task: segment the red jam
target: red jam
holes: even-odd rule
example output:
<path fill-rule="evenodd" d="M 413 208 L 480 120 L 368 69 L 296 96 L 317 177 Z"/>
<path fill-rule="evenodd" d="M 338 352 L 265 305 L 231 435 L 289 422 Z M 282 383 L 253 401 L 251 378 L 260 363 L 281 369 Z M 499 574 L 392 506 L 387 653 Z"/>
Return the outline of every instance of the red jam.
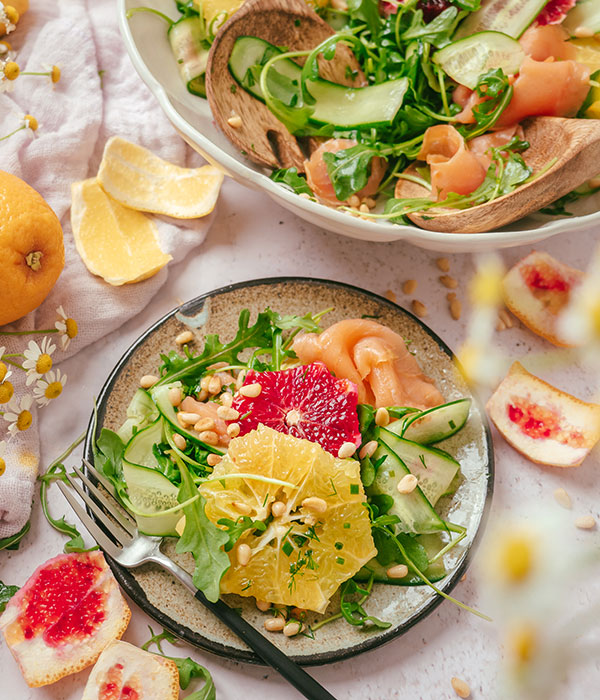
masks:
<path fill-rule="evenodd" d="M 94 561 L 90 555 L 79 555 L 62 559 L 53 566 L 41 571 L 24 597 L 23 608 L 19 621 L 25 638 L 30 639 L 42 635 L 47 645 L 56 646 L 77 640 L 92 634 L 105 619 L 105 594 L 98 590 L 92 590 L 102 572 L 102 567 Z"/>
<path fill-rule="evenodd" d="M 564 293 L 569 291 L 571 285 L 554 269 L 550 265 L 544 264 L 538 264 L 536 265 L 527 265 L 522 268 L 521 273 L 525 282 L 530 289 L 560 292 Z"/>
<path fill-rule="evenodd" d="M 507 411 L 510 421 L 517 425 L 524 434 L 533 439 L 551 439 L 563 444 L 567 444 L 573 447 L 580 447 L 585 445 L 585 439 L 581 432 L 561 425 L 561 417 L 553 411 L 517 397 L 513 397 L 512 402 L 508 404 Z"/>

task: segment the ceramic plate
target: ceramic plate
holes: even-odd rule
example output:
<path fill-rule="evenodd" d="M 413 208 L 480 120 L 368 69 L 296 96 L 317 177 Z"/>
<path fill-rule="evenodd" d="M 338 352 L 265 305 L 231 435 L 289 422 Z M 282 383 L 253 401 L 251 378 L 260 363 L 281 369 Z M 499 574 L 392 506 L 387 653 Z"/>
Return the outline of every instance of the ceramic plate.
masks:
<path fill-rule="evenodd" d="M 397 240 L 405 240 L 419 247 L 442 252 L 475 252 L 534 243 L 559 233 L 580 231 L 600 222 L 600 193 L 567 206 L 577 215 L 565 218 L 534 214 L 502 229 L 486 233 L 454 234 L 422 230 L 416 227 L 368 221 L 353 217 L 321 204 L 300 198 L 296 194 L 269 179 L 267 171 L 252 163 L 237 151 L 215 124 L 207 101 L 188 93 L 181 79 L 167 39 L 165 22 L 150 13 L 138 13 L 127 20 L 127 11 L 142 4 L 160 11 L 174 18 L 179 16 L 172 0 L 118 0 L 119 24 L 126 48 L 136 70 L 152 92 L 169 120 L 189 145 L 241 184 L 266 193 L 281 205 L 306 220 L 327 230 L 358 239 L 387 242 Z"/>
<path fill-rule="evenodd" d="M 98 433 L 102 426 L 116 430 L 125 419 L 125 411 L 142 375 L 156 373 L 159 353 L 178 348 L 173 339 L 184 329 L 194 330 L 200 340 L 205 333 L 218 333 L 222 339 L 230 340 L 234 336 L 240 310 L 248 308 L 254 316 L 268 306 L 282 314 L 303 314 L 334 306 L 335 310 L 325 316 L 323 325 L 327 326 L 345 318 L 374 317 L 410 342 L 424 372 L 433 378 L 447 400 L 471 395 L 468 386 L 456 372 L 450 348 L 413 315 L 382 297 L 341 283 L 301 278 L 273 278 L 232 285 L 201 296 L 173 310 L 144 333 L 124 355 L 108 379 L 98 399 Z M 313 639 L 303 636 L 290 639 L 274 633 L 270 638 L 298 662 L 306 665 L 328 663 L 355 655 L 397 637 L 432 611 L 443 599 L 424 586 L 408 588 L 376 584 L 366 606 L 369 613 L 393 623 L 388 630 L 364 632 L 339 620 L 320 628 Z M 108 560 L 118 580 L 133 600 L 160 624 L 193 645 L 227 657 L 255 663 L 259 662 L 253 653 L 197 602 L 181 584 L 156 565 L 146 565 L 134 570 L 127 570 Z M 467 527 L 468 537 L 445 558 L 449 576 L 437 585 L 450 592 L 466 569 L 470 551 L 477 538 L 490 503 L 493 484 L 493 450 L 488 424 L 481 408 L 475 400 L 467 426 L 442 446 L 460 461 L 462 474 L 459 487 L 453 496 L 442 501 L 437 509 L 449 520 Z M 261 629 L 265 616 L 255 608 L 254 599 L 226 596 L 226 603 L 240 609 L 245 619 Z M 175 555 L 173 540 L 165 542 L 165 551 L 189 571 L 193 569 L 192 557 Z M 90 421 L 85 450 L 88 459 L 92 459 L 93 425 Z M 334 598 L 328 611 L 335 612 L 339 602 Z"/>

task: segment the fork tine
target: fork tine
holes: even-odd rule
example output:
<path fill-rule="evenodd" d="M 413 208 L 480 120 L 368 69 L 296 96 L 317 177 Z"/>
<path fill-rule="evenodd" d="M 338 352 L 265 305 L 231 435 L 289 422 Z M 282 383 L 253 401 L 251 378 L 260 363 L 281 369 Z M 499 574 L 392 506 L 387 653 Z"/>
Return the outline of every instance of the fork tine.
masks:
<path fill-rule="evenodd" d="M 79 478 L 88 488 L 91 494 L 95 499 L 109 514 L 112 518 L 116 520 L 127 533 L 132 537 L 136 536 L 137 526 L 130 518 L 125 516 L 123 511 L 117 504 L 113 497 L 102 492 L 97 487 L 77 466 L 73 466 L 73 470 Z"/>
<path fill-rule="evenodd" d="M 115 495 L 115 488 L 111 482 L 97 469 L 95 467 L 91 462 L 84 458 L 82 458 L 82 462 L 86 468 L 97 481 L 102 484 L 107 491 L 114 497 Z"/>
<path fill-rule="evenodd" d="M 109 534 L 116 539 L 119 543 L 126 544 L 130 543 L 133 538 L 128 531 L 121 527 L 119 523 L 113 522 L 96 502 L 89 493 L 87 493 L 79 483 L 68 474 L 66 474 L 66 478 L 71 486 L 77 493 L 84 502 L 93 512 L 104 528 L 108 530 Z"/>
<path fill-rule="evenodd" d="M 59 479 L 56 483 L 66 499 L 82 523 L 86 528 L 90 534 L 102 549 L 111 557 L 117 559 L 121 552 L 120 548 L 114 544 L 85 511 L 74 497 L 66 485 Z"/>

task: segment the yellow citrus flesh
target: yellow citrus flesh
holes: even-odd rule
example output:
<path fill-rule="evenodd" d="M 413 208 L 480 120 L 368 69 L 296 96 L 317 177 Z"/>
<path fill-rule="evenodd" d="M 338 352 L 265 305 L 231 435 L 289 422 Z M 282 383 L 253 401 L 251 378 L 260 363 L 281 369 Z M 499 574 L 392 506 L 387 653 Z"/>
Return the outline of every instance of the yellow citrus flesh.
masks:
<path fill-rule="evenodd" d="M 76 247 L 84 263 L 90 272 L 101 277 L 110 284 L 116 286 L 140 281 L 151 277 L 171 260 L 171 256 L 161 250 L 158 243 L 156 226 L 148 216 L 123 206 L 106 194 L 94 178 L 72 184 L 72 197 L 71 220 Z"/>
<path fill-rule="evenodd" d="M 245 0 L 196 0 L 194 4 L 198 10 L 201 8 L 206 21 L 209 22 L 221 13 L 227 13 L 227 19 L 240 8 L 244 1 Z"/>
<path fill-rule="evenodd" d="M 575 46 L 577 51 L 576 56 L 576 60 L 589 66 L 592 73 L 593 73 L 600 69 L 600 42 L 593 37 L 588 38 L 573 39 L 569 42 Z"/>
<path fill-rule="evenodd" d="M 286 504 L 286 514 L 273 518 L 264 532 L 245 531 L 237 544 L 248 544 L 253 552 L 245 567 L 238 563 L 235 547 L 230 553 L 231 566 L 221 581 L 221 591 L 324 613 L 331 597 L 341 583 L 351 577 L 376 554 L 360 476 L 360 466 L 357 460 L 336 458 L 314 443 L 278 432 L 261 424 L 258 429 L 231 441 L 228 453 L 214 469 L 213 476 L 235 473 L 249 473 L 275 478 L 295 484 L 298 489 L 244 478 L 230 478 L 201 485 L 200 490 L 206 500 L 206 514 L 215 524 L 221 518 L 238 519 L 241 513 L 235 504 L 243 504 L 251 509 L 250 518 L 264 520 L 269 515 L 272 503 L 277 500 Z M 313 512 L 301 503 L 311 496 L 323 500 L 327 506 L 325 512 Z"/>
<path fill-rule="evenodd" d="M 106 144 L 98 175 L 98 182 L 108 194 L 123 205 L 136 210 L 160 214 L 183 219 L 202 217 L 212 212 L 216 203 L 223 179 L 223 173 L 218 169 L 209 165 L 194 169 L 182 168 L 161 159 L 148 150 L 118 137 L 112 137 Z"/>

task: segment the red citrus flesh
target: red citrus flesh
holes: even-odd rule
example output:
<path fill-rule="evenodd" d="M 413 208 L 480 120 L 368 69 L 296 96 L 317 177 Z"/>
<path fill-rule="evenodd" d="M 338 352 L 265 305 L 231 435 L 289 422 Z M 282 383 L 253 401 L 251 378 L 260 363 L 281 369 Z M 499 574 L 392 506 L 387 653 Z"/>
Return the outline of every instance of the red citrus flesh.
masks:
<path fill-rule="evenodd" d="M 508 418 L 521 429 L 523 433 L 533 439 L 552 439 L 564 444 L 579 448 L 585 444 L 585 439 L 581 432 L 562 425 L 561 416 L 557 413 L 521 398 L 513 397 L 512 401 L 507 405 Z"/>
<path fill-rule="evenodd" d="M 537 24 L 541 25 L 558 24 L 562 22 L 569 10 L 573 8 L 576 3 L 576 0 L 550 0 L 544 7 L 536 19 Z"/>
<path fill-rule="evenodd" d="M 139 692 L 128 684 L 122 685 L 123 681 L 122 679 L 124 666 L 120 663 L 116 663 L 106 672 L 106 681 L 103 682 L 99 689 L 98 700 L 139 700 L 140 696 Z"/>
<path fill-rule="evenodd" d="M 102 566 L 88 553 L 77 555 L 68 555 L 56 558 L 50 566 L 41 570 L 26 591 L 21 606 L 22 611 L 18 619 L 25 638 L 30 639 L 41 635 L 48 646 L 57 646 L 76 641 L 93 634 L 105 619 L 105 592 L 93 589 L 103 571 Z"/>
<path fill-rule="evenodd" d="M 361 439 L 357 413 L 358 393 L 356 385 L 347 379 L 336 379 L 322 362 L 315 363 L 286 370 L 261 372 L 249 371 L 244 382 L 245 386 L 257 383 L 261 386 L 261 393 L 254 398 L 236 394 L 232 405 L 242 416 L 236 421 L 240 426 L 240 435 L 245 435 L 262 424 L 281 432 L 316 443 L 332 454 L 337 455 L 341 445 L 348 441 L 360 446 Z"/>
<path fill-rule="evenodd" d="M 555 269 L 548 264 L 539 262 L 535 265 L 524 265 L 521 271 L 524 280 L 530 289 L 535 290 L 544 290 L 560 292 L 568 292 L 571 287 L 570 283 Z"/>

